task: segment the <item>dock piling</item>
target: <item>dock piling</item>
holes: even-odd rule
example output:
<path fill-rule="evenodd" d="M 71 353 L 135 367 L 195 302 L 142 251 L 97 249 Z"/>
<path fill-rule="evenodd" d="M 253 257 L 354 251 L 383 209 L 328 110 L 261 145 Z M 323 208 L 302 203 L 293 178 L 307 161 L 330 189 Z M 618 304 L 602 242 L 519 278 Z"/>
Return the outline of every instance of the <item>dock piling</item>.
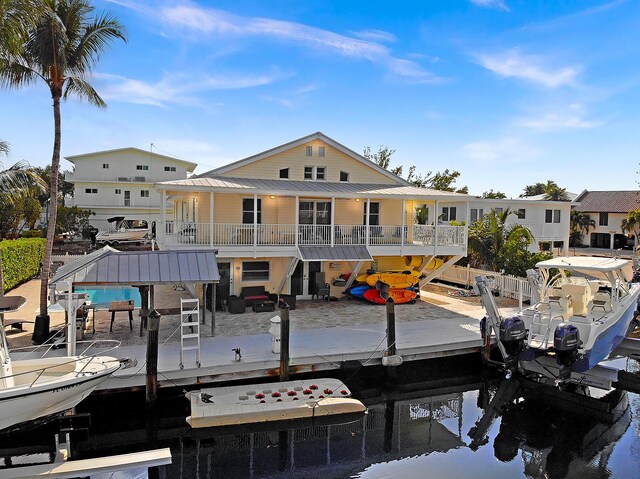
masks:
<path fill-rule="evenodd" d="M 161 315 L 153 308 L 148 317 L 149 321 L 148 326 L 147 356 L 146 360 L 147 364 L 146 371 L 146 403 L 148 408 L 152 408 L 155 404 L 157 396 L 157 374 L 158 352 L 158 345 L 159 323 Z"/>
<path fill-rule="evenodd" d="M 280 309 L 281 327 L 280 357 L 280 364 L 279 371 L 280 381 L 289 381 L 289 333 L 290 329 L 289 306 L 285 303 L 283 303 Z"/>

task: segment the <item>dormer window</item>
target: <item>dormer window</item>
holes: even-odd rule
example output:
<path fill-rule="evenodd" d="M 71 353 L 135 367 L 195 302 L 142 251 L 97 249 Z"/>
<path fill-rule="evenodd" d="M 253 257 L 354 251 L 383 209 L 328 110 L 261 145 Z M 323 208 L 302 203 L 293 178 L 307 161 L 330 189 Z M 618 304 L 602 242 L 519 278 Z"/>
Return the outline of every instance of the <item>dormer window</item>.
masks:
<path fill-rule="evenodd" d="M 349 173 L 344 171 L 340 171 L 340 182 L 349 182 Z"/>
<path fill-rule="evenodd" d="M 313 148 L 312 146 L 307 146 L 305 148 L 307 158 L 312 156 Z"/>
<path fill-rule="evenodd" d="M 289 179 L 289 168 L 282 168 L 284 169 L 280 169 L 279 176 L 280 179 Z"/>

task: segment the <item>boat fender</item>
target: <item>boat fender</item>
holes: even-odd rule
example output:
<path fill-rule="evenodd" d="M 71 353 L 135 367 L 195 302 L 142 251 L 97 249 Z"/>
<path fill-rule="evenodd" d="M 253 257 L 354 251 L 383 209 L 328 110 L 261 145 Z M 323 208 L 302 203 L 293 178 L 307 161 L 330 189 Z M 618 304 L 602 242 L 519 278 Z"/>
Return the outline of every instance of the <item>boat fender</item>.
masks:
<path fill-rule="evenodd" d="M 390 356 L 383 356 L 382 359 L 382 365 L 386 367 L 394 367 L 402 365 L 403 361 L 403 360 L 402 356 L 398 355 L 392 355 Z"/>

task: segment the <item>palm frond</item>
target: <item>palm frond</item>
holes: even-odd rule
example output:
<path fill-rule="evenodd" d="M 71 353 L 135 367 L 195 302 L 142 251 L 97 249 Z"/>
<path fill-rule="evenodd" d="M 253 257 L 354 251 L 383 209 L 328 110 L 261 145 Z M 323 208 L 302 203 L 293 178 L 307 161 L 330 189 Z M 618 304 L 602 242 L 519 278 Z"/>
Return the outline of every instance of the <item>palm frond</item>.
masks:
<path fill-rule="evenodd" d="M 5 141 L 0 140 L 0 153 L 7 155 L 8 155 L 9 151 L 9 144 Z"/>
<path fill-rule="evenodd" d="M 8 195 L 9 199 L 18 197 L 19 196 L 35 187 L 42 190 L 46 187 L 42 179 L 34 171 L 30 169 L 28 163 L 24 161 L 19 161 L 6 170 L 0 170 L 0 192 Z"/>
<path fill-rule="evenodd" d="M 66 100 L 71 93 L 81 99 L 85 99 L 90 103 L 101 108 L 105 108 L 108 106 L 91 85 L 84 79 L 75 77 L 67 78 L 66 86 L 63 97 Z"/>
<path fill-rule="evenodd" d="M 69 65 L 71 70 L 77 73 L 85 73 L 91 70 L 98 60 L 103 52 L 109 47 L 112 40 L 120 39 L 126 42 L 127 40 L 124 27 L 119 22 L 116 18 L 106 13 L 97 18 L 90 24 L 85 27 L 84 33 L 80 39 L 77 47 L 69 58 Z"/>
<path fill-rule="evenodd" d="M 13 56 L 0 57 L 0 87 L 9 88 L 19 88 L 35 82 L 39 79 L 43 79 L 42 75 L 37 71 L 30 67 L 24 56 Z"/>

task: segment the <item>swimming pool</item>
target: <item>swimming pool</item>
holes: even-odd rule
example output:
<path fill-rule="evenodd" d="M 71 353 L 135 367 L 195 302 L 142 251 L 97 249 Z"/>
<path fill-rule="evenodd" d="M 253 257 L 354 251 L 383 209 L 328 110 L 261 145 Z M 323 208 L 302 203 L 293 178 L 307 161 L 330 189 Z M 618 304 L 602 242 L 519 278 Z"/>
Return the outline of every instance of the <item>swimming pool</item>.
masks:
<path fill-rule="evenodd" d="M 76 288 L 75 292 L 84 292 L 88 293 L 91 304 L 107 304 L 113 301 L 126 300 L 134 299 L 134 304 L 137 308 L 141 306 L 141 297 L 138 289 L 131 287 L 104 287 L 100 288 Z"/>

